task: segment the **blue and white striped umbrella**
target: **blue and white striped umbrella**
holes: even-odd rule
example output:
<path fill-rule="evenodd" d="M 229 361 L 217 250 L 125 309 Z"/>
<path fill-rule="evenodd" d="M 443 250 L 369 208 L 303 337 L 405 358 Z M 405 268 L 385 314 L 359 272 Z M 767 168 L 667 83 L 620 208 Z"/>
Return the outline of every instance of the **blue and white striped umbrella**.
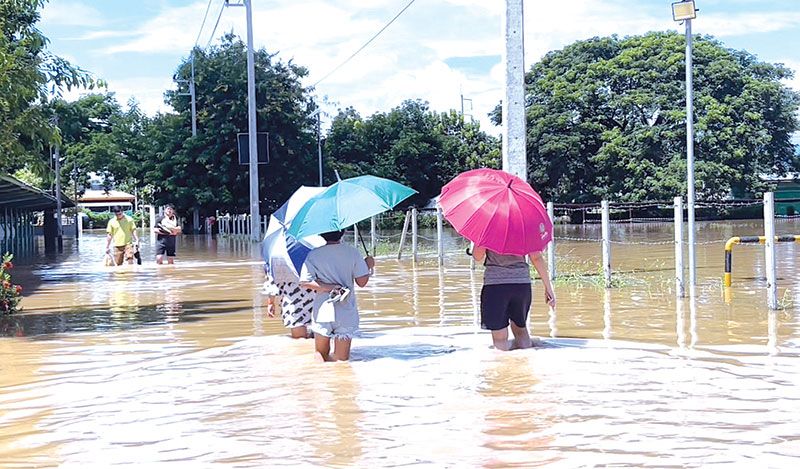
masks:
<path fill-rule="evenodd" d="M 266 234 L 262 244 L 262 256 L 271 274 L 275 278 L 276 270 L 283 266 L 287 267 L 294 276 L 298 278 L 303 262 L 311 250 L 325 244 L 324 239 L 317 235 L 305 237 L 299 240 L 291 236 L 287 233 L 295 216 L 301 207 L 310 199 L 325 190 L 325 187 L 313 187 L 301 186 L 278 210 L 271 215 Z"/>

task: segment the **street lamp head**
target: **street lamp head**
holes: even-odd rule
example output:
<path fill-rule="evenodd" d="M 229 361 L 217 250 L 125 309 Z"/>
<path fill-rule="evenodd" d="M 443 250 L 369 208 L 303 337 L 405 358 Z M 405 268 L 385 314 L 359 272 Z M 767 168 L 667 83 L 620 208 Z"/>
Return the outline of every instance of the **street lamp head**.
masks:
<path fill-rule="evenodd" d="M 694 19 L 696 18 L 696 9 L 694 0 L 686 0 L 688 1 L 683 1 L 672 3 L 672 12 L 674 21 L 682 21 Z"/>

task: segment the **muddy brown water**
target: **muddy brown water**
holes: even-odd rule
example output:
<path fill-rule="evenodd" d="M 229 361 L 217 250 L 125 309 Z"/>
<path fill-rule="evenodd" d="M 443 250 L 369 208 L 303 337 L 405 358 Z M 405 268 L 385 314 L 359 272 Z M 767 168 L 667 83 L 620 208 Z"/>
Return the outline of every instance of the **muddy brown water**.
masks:
<path fill-rule="evenodd" d="M 443 269 L 426 253 L 416 265 L 389 255 L 379 258 L 376 277 L 358 294 L 364 336 L 354 342 L 352 363 L 318 364 L 311 359 L 312 342 L 288 339 L 279 320 L 267 317 L 260 288 L 263 274 L 257 248 L 244 240 L 184 236 L 180 241 L 177 266 L 154 266 L 149 241 L 144 240 L 144 265 L 112 269 L 101 266 L 104 238 L 88 234 L 78 248 L 68 241 L 64 254 L 21 262 L 13 272 L 26 288 L 23 313 L 0 321 L 0 467 L 109 467 L 128 464 L 138 467 L 395 467 L 484 467 L 719 466 L 795 467 L 800 459 L 800 246 L 777 245 L 780 311 L 766 310 L 763 247 L 737 246 L 734 250 L 734 287 L 722 289 L 723 241 L 733 235 L 759 235 L 764 228 L 757 222 L 701 223 L 698 238 L 699 285 L 694 299 L 674 299 L 672 227 L 668 224 L 614 225 L 612 261 L 619 284 L 608 291 L 596 285 L 600 248 L 598 226 L 559 226 L 558 265 L 565 278 L 557 283 L 558 308 L 551 314 L 543 305 L 540 283 L 536 285 L 531 327 L 543 343 L 534 350 L 499 353 L 488 348 L 489 338 L 476 325 L 482 269 L 471 270 L 458 240 L 451 236 Z M 800 221 L 784 220 L 777 224 L 778 234 L 800 234 Z M 429 252 L 431 232 L 421 246 Z"/>

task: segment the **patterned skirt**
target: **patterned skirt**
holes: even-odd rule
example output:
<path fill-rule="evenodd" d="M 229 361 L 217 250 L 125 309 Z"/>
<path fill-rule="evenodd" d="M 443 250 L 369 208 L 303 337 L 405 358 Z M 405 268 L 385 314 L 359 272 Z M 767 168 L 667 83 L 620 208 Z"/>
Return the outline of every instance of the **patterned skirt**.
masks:
<path fill-rule="evenodd" d="M 298 283 L 292 282 L 278 282 L 277 284 L 281 297 L 281 306 L 283 323 L 286 328 L 291 328 L 310 325 L 312 321 L 312 311 L 315 295 L 312 290 L 301 288 Z"/>

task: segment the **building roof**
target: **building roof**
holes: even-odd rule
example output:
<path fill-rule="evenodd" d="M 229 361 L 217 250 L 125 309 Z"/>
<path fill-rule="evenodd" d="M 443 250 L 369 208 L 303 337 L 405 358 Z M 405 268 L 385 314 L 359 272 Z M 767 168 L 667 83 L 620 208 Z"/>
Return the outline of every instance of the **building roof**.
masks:
<path fill-rule="evenodd" d="M 48 209 L 55 209 L 57 205 L 57 201 L 54 196 L 42 190 L 24 183 L 10 176 L 0 174 L 0 209 L 13 208 L 13 209 L 32 210 L 36 211 Z M 62 208 L 74 207 L 75 203 L 61 193 Z"/>
<path fill-rule="evenodd" d="M 761 174 L 759 178 L 763 181 L 772 182 L 791 182 L 800 180 L 800 173 L 786 173 L 785 175 L 769 174 Z"/>
<path fill-rule="evenodd" d="M 78 200 L 79 203 L 97 202 L 102 202 L 112 204 L 116 202 L 132 202 L 136 199 L 134 195 L 120 191 L 114 190 L 105 191 L 101 190 L 87 189 L 82 196 Z"/>

